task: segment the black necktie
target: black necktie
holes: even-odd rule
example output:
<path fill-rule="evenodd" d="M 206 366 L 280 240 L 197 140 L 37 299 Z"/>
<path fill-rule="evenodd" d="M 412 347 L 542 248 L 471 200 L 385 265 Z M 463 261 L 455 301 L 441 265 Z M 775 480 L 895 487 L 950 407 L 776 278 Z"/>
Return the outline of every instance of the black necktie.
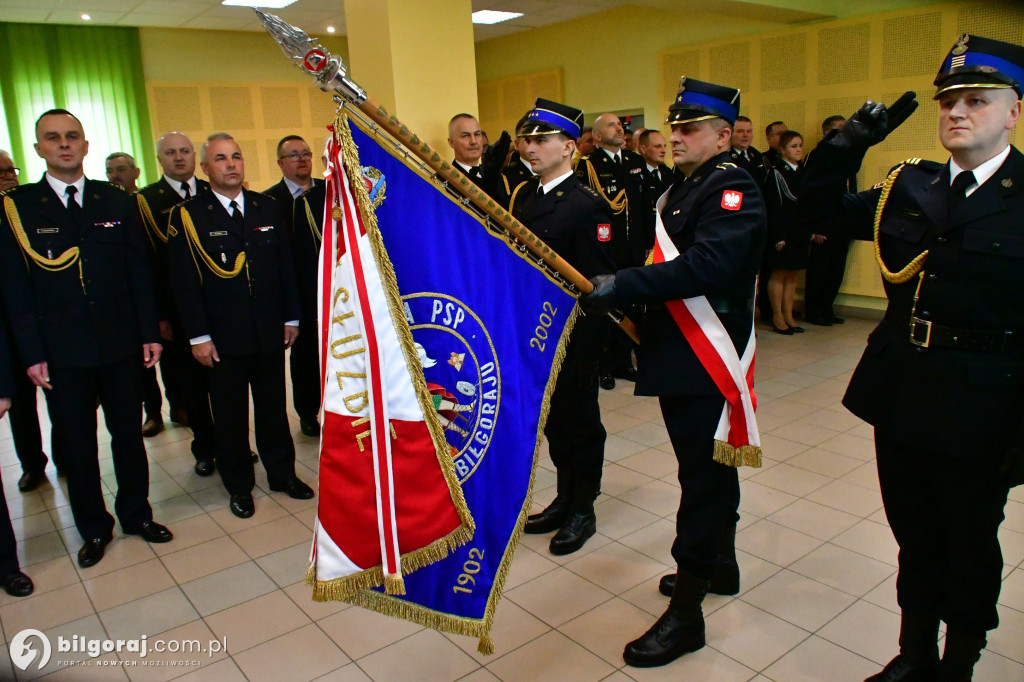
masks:
<path fill-rule="evenodd" d="M 479 166 L 473 166 L 468 168 L 468 175 L 472 178 L 476 179 L 480 179 L 482 176 Z"/>
<path fill-rule="evenodd" d="M 544 189 L 542 185 L 538 185 L 537 196 L 538 200 L 544 197 L 545 193 Z"/>
<path fill-rule="evenodd" d="M 966 189 L 977 182 L 972 171 L 963 171 L 954 178 L 950 189 L 949 208 L 951 214 L 966 198 Z"/>
<path fill-rule="evenodd" d="M 189 183 L 185 182 L 181 184 L 181 189 L 184 194 L 184 199 L 188 199 L 191 195 Z"/>
<path fill-rule="evenodd" d="M 615 163 L 615 164 L 621 166 L 622 163 L 621 156 L 617 154 L 613 156 L 613 159 Z"/>
<path fill-rule="evenodd" d="M 653 174 L 657 181 L 660 182 L 661 180 L 660 171 L 661 170 L 656 168 L 653 172 Z"/>
<path fill-rule="evenodd" d="M 77 187 L 73 185 L 67 185 L 66 192 L 68 198 L 67 205 L 68 210 L 77 215 L 80 212 L 81 208 L 75 198 L 78 191 Z"/>
<path fill-rule="evenodd" d="M 239 208 L 239 206 L 236 201 L 232 200 L 229 205 L 232 210 L 231 216 L 236 224 L 240 229 L 244 230 L 244 218 L 242 213 Z"/>

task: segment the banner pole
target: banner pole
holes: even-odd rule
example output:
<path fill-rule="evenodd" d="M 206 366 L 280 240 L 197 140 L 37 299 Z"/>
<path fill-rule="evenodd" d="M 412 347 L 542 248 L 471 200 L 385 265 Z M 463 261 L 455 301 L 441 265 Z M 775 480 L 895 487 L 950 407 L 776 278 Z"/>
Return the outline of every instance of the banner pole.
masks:
<path fill-rule="evenodd" d="M 314 78 L 321 90 L 338 94 L 358 109 L 413 153 L 496 224 L 535 254 L 582 293 L 589 293 L 594 287 L 586 278 L 504 209 L 414 132 L 410 130 L 348 77 L 346 68 L 340 57 L 332 55 L 304 32 L 275 16 L 254 8 L 268 33 L 273 37 L 287 57 L 299 68 Z M 616 311 L 610 315 L 629 337 L 639 343 L 638 331 L 633 321 Z"/>

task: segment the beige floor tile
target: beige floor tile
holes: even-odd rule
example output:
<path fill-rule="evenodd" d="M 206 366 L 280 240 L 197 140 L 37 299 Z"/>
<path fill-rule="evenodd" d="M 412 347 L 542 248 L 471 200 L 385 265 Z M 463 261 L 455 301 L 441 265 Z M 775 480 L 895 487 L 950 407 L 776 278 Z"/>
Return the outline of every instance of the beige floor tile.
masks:
<path fill-rule="evenodd" d="M 604 412 L 602 415 L 602 423 L 607 433 L 617 435 L 622 432 L 640 425 L 644 423 L 644 420 L 615 412 Z"/>
<path fill-rule="evenodd" d="M 767 432 L 789 421 L 789 417 L 780 417 L 785 421 L 773 427 L 763 423 L 760 411 L 757 416 L 758 425 L 761 429 L 761 440 L 762 450 L 765 456 L 776 461 L 786 461 L 798 454 L 806 451 L 811 446 L 791 440 L 777 436 Z"/>
<path fill-rule="evenodd" d="M 830 543 L 826 543 L 789 566 L 791 570 L 856 597 L 861 597 L 877 587 L 888 577 L 894 575 L 895 567 Z"/>
<path fill-rule="evenodd" d="M 578 682 L 588 682 L 600 680 L 615 672 L 615 668 L 559 632 L 553 631 L 488 664 L 487 669 L 505 682 L 518 682 L 524 680 L 535 682 L 564 682 L 569 679 Z"/>
<path fill-rule="evenodd" d="M 512 589 L 538 576 L 555 569 L 558 565 L 544 556 L 521 544 L 517 549 L 504 585 L 504 591 Z"/>
<path fill-rule="evenodd" d="M 236 655 L 252 647 L 311 623 L 309 617 L 281 591 L 275 591 L 206 617 L 206 622 L 218 638 L 227 638 L 228 652 L 232 655 Z"/>
<path fill-rule="evenodd" d="M 621 431 L 617 435 L 622 437 L 650 447 L 653 447 L 668 442 L 669 440 L 667 432 L 664 426 L 652 422 L 646 421 L 638 425 Z"/>
<path fill-rule="evenodd" d="M 104 557 L 99 563 L 91 567 L 83 569 L 75 562 L 75 566 L 83 580 L 110 573 L 154 559 L 156 555 L 151 544 L 136 536 L 122 536 L 115 530 L 113 541 L 105 547 Z M 83 543 L 80 540 L 69 549 L 72 556 L 76 555 Z M 175 545 L 173 540 L 169 543 L 163 543 L 168 547 Z M 71 530 L 72 534 L 77 537 L 77 531 Z"/>
<path fill-rule="evenodd" d="M 227 507 L 227 498 L 225 497 L 224 506 L 210 512 L 210 516 L 227 532 L 232 534 L 262 525 L 288 515 L 288 511 L 273 499 L 267 496 L 257 497 L 254 492 L 255 506 L 255 515 L 248 519 L 241 519 L 233 515 Z"/>
<path fill-rule="evenodd" d="M 178 525 L 183 521 L 202 514 L 204 510 L 187 494 L 182 494 L 152 504 L 154 519 L 163 524 L 174 524 L 176 531 Z"/>
<path fill-rule="evenodd" d="M 743 593 L 742 600 L 803 629 L 812 632 L 821 627 L 853 603 L 856 598 L 791 571 L 783 570 L 754 588 Z"/>
<path fill-rule="evenodd" d="M 353 607 L 349 604 L 338 601 L 317 602 L 312 599 L 312 589 L 302 580 L 282 589 L 296 605 L 306 613 L 312 620 L 317 621 L 346 609 Z"/>
<path fill-rule="evenodd" d="M 84 587 L 76 583 L 33 597 L 16 601 L 0 608 L 0 620 L 9 638 L 24 629 L 31 628 L 43 631 L 91 615 L 94 611 Z"/>
<path fill-rule="evenodd" d="M 995 630 L 988 633 L 988 638 L 987 650 L 1015 661 L 1020 664 L 1024 664 L 1024 616 L 1024 612 L 999 605 L 998 609 L 999 617 L 999 627 Z"/>
<path fill-rule="evenodd" d="M 864 463 L 862 461 L 849 457 L 817 448 L 812 448 L 787 460 L 790 465 L 832 478 L 837 478 L 849 473 Z"/>
<path fill-rule="evenodd" d="M 560 626 L 558 631 L 615 667 L 621 666 L 623 649 L 628 641 L 643 634 L 654 622 L 652 615 L 622 599 L 614 598 Z"/>
<path fill-rule="evenodd" d="M 872 462 L 867 462 L 839 479 L 870 490 L 879 491 L 879 486 L 876 463 Z"/>
<path fill-rule="evenodd" d="M 84 580 L 83 584 L 96 611 L 101 611 L 174 587 L 176 582 L 156 557 L 152 559 L 120 570 Z"/>
<path fill-rule="evenodd" d="M 792 466 L 786 463 L 780 463 L 752 477 L 752 481 L 787 493 L 798 497 L 802 497 L 807 495 L 831 481 L 828 477 L 809 471 Z"/>
<path fill-rule="evenodd" d="M 12 519 L 11 523 L 16 537 L 25 539 L 41 535 L 55 531 L 56 527 L 49 511 L 42 511 L 38 513 L 25 516 L 18 519 Z"/>
<path fill-rule="evenodd" d="M 623 669 L 628 678 L 643 682 L 661 682 L 667 680 L 705 680 L 717 682 L 744 682 L 751 679 L 756 674 L 753 670 L 730 658 L 711 646 L 706 646 L 696 652 L 687 654 L 666 666 L 655 668 L 637 668 L 627 667 Z"/>
<path fill-rule="evenodd" d="M 764 671 L 767 678 L 788 682 L 819 682 L 836 679 L 841 671 L 842 679 L 859 680 L 879 672 L 878 664 L 849 651 L 817 636 L 812 636 L 800 644 Z"/>
<path fill-rule="evenodd" d="M 246 682 L 246 678 L 232 659 L 224 659 L 214 663 L 202 665 L 199 669 L 180 678 L 183 682 Z"/>
<path fill-rule="evenodd" d="M 1004 510 L 1005 520 L 1001 526 L 1011 530 L 1024 533 L 1024 503 L 1013 501 L 1008 501 Z"/>
<path fill-rule="evenodd" d="M 761 670 L 784 655 L 807 637 L 809 633 L 755 607 L 738 600 L 733 601 L 706 617 L 706 636 L 708 645 L 753 670 Z"/>
<path fill-rule="evenodd" d="M 357 663 L 350 663 L 321 677 L 316 678 L 316 682 L 371 682 L 371 678 L 366 675 Z"/>
<path fill-rule="evenodd" d="M 897 572 L 894 568 L 889 578 L 883 581 L 876 587 L 863 596 L 863 601 L 880 607 L 899 615 L 901 611 L 897 599 L 896 581 L 898 576 Z"/>
<path fill-rule="evenodd" d="M 678 486 L 674 486 L 659 480 L 655 480 L 618 496 L 619 499 L 640 508 L 662 517 L 675 514 L 678 510 L 680 502 L 680 490 Z"/>
<path fill-rule="evenodd" d="M 870 490 L 839 480 L 835 480 L 806 496 L 807 499 L 863 518 L 883 508 L 881 496 L 878 491 Z"/>
<path fill-rule="evenodd" d="M 496 652 L 490 656 L 479 653 L 478 649 L 479 639 L 472 637 L 453 634 L 444 634 L 448 639 L 481 665 L 485 665 L 499 657 L 550 631 L 552 628 L 542 621 L 531 615 L 511 601 L 503 599 L 498 604 L 493 625 L 490 633 Z"/>
<path fill-rule="evenodd" d="M 889 611 L 863 601 L 859 601 L 817 632 L 818 635 L 842 647 L 882 665 L 888 663 L 898 652 L 899 616 Z"/>
<path fill-rule="evenodd" d="M 757 394 L 770 396 L 779 398 L 791 395 L 800 391 L 800 387 L 776 381 L 774 378 L 761 381 L 757 381 L 755 385 Z"/>
<path fill-rule="evenodd" d="M 257 565 L 280 587 L 293 584 L 299 580 L 303 580 L 309 565 L 310 541 L 305 541 L 300 544 L 263 556 L 256 560 Z"/>
<path fill-rule="evenodd" d="M 95 672 L 99 672 L 96 666 L 73 666 L 72 663 L 91 661 L 95 665 L 96 661 L 86 652 L 59 652 L 57 639 L 61 637 L 70 642 L 75 635 L 91 640 L 105 640 L 107 636 L 98 617 L 94 613 L 89 615 L 55 627 L 39 628 L 49 640 L 51 647 L 51 657 L 42 670 L 38 669 L 38 656 L 32 660 L 26 671 L 17 670 L 18 680 L 27 680 L 39 678 L 67 668 L 77 668 L 83 671 L 93 667 Z M 9 630 L 10 636 L 17 634 L 18 630 Z M 13 679 L 13 677 L 4 677 L 0 674 L 0 679 Z M 33 640 L 28 640 L 38 648 L 38 644 Z"/>
<path fill-rule="evenodd" d="M 448 682 L 459 679 L 479 668 L 480 664 L 465 653 L 461 649 L 438 632 L 431 630 L 424 630 L 359 659 L 358 664 L 373 680 L 421 680 L 425 682 Z M 423 662 L 430 660 L 430 664 L 424 667 Z"/>
<path fill-rule="evenodd" d="M 804 423 L 812 424 L 830 429 L 837 432 L 845 432 L 863 423 L 859 418 L 853 415 L 845 409 L 841 411 L 826 409 L 822 409 L 798 420 Z"/>
<path fill-rule="evenodd" d="M 532 535 L 522 534 L 519 545 L 530 549 L 558 565 L 562 565 L 599 548 L 613 541 L 604 535 L 601 520 L 602 516 L 601 512 L 597 510 L 598 522 L 598 532 L 587 541 L 582 548 L 573 554 L 558 556 L 549 553 L 549 544 L 554 533 Z"/>
<path fill-rule="evenodd" d="M 620 594 L 619 597 L 650 615 L 652 618 L 651 622 L 662 614 L 668 606 L 668 598 L 660 594 L 658 587 L 659 577 L 640 584 L 635 587 Z"/>
<path fill-rule="evenodd" d="M 102 612 L 99 615 L 111 639 L 134 639 L 144 634 L 152 636 L 198 619 L 199 615 L 179 588 L 175 587 L 122 605 Z"/>
<path fill-rule="evenodd" d="M 1013 566 L 1019 566 L 1024 559 L 1024 533 L 1019 533 L 1000 526 L 998 535 L 1004 563 Z"/>
<path fill-rule="evenodd" d="M 848 529 L 860 521 L 858 517 L 806 500 L 800 499 L 772 515 L 767 519 L 792 529 L 822 540 L 829 540 Z"/>
<path fill-rule="evenodd" d="M 23 569 L 34 564 L 51 560 L 69 554 L 69 549 L 65 545 L 60 534 L 56 531 L 24 540 L 17 541 L 17 552 L 19 563 Z M 70 551 L 77 552 L 81 542 Z"/>
<path fill-rule="evenodd" d="M 310 509 L 294 514 L 294 516 L 310 530 L 314 530 L 317 516 L 316 509 Z"/>
<path fill-rule="evenodd" d="M 1024 665 L 1019 662 L 989 651 L 983 651 L 981 658 L 974 668 L 974 680 L 985 680 L 1024 680 Z"/>
<path fill-rule="evenodd" d="M 999 599 L 999 603 L 1022 612 L 1024 612 L 1024 569 L 1017 569 L 1003 581 Z"/>
<path fill-rule="evenodd" d="M 740 506 L 740 511 L 760 518 L 767 517 L 795 501 L 798 497 L 764 485 L 752 480 L 744 480 L 740 486 L 741 491 Z"/>
<path fill-rule="evenodd" d="M 161 560 L 166 568 L 180 585 L 219 571 L 248 561 L 249 557 L 241 550 L 231 537 L 223 535 L 174 553 L 162 555 Z"/>
<path fill-rule="evenodd" d="M 232 537 L 250 557 L 255 558 L 294 546 L 297 540 L 307 537 L 311 541 L 312 535 L 307 528 L 291 516 L 286 517 L 244 530 L 232 533 Z"/>
<path fill-rule="evenodd" d="M 131 681 L 161 682 L 179 677 L 223 660 L 228 660 L 228 654 L 223 651 L 224 643 L 222 639 L 215 647 L 211 644 L 217 638 L 207 625 L 201 620 L 197 620 L 156 635 L 149 643 L 150 650 L 145 657 L 133 652 L 121 652 L 119 656 L 121 660 L 136 665 L 124 667 Z M 157 651 L 154 645 L 161 640 L 163 652 Z M 184 649 L 186 641 L 189 649 Z M 170 651 L 177 647 L 179 651 Z"/>
<path fill-rule="evenodd" d="M 736 540 L 736 548 L 764 559 L 777 565 L 785 567 L 806 555 L 822 544 L 820 540 L 769 521 L 763 520 L 737 533 Z"/>
<path fill-rule="evenodd" d="M 500 682 L 499 678 L 485 668 L 481 668 L 460 679 L 459 682 Z M 615 682 L 614 677 L 610 677 L 601 682 Z M 626 678 L 625 682 L 629 682 L 629 678 Z"/>
<path fill-rule="evenodd" d="M 659 516 L 617 499 L 599 499 L 595 509 L 597 517 L 597 528 L 599 533 L 615 540 L 657 521 Z"/>
<path fill-rule="evenodd" d="M 849 432 L 835 436 L 817 445 L 822 449 L 864 461 L 874 461 L 875 455 L 874 443 L 871 438 L 863 437 Z"/>
<path fill-rule="evenodd" d="M 114 682 L 129 679 L 125 671 L 119 664 L 116 655 L 112 653 L 91 660 L 81 665 L 70 665 L 45 677 L 48 682 Z"/>
<path fill-rule="evenodd" d="M 615 497 L 656 480 L 651 477 L 629 468 L 610 462 L 604 466 L 601 483 L 601 491 L 603 495 Z"/>
<path fill-rule="evenodd" d="M 898 546 L 889 527 L 868 520 L 864 520 L 832 539 L 832 543 L 837 545 L 891 565 L 896 566 L 898 557 Z"/>
<path fill-rule="evenodd" d="M 736 554 L 741 576 L 741 596 L 746 591 L 752 589 L 780 571 L 782 567 L 743 551 L 738 550 Z"/>
<path fill-rule="evenodd" d="M 74 567 L 72 559 L 66 555 L 35 564 L 28 568 L 23 567 L 24 572 L 32 579 L 35 588 L 33 594 L 26 598 L 13 597 L 7 594 L 6 591 L 0 590 L 0 606 L 11 604 L 34 598 L 60 588 L 79 583 L 81 579 Z"/>
<path fill-rule="evenodd" d="M 206 616 L 239 604 L 277 589 L 277 587 L 255 563 L 247 562 L 183 584 L 181 588 L 201 615 Z"/>
<path fill-rule="evenodd" d="M 201 544 L 213 539 L 224 536 L 224 531 L 206 514 L 199 510 L 198 515 L 174 522 L 174 529 L 175 537 L 172 543 L 155 544 L 151 546 L 154 552 L 161 557 Z M 191 498 L 185 497 L 191 504 Z"/>
<path fill-rule="evenodd" d="M 676 532 L 675 522 L 667 519 L 659 519 L 651 524 L 620 538 L 618 542 L 639 552 L 659 562 L 668 566 L 674 565 L 674 561 L 671 555 L 671 546 L 675 538 Z"/>
<path fill-rule="evenodd" d="M 422 630 L 422 626 L 405 620 L 387 616 L 359 607 L 353 607 L 317 621 L 319 626 L 351 659 L 356 660 Z"/>
<path fill-rule="evenodd" d="M 776 436 L 801 443 L 810 446 L 816 446 L 836 435 L 834 430 L 819 426 L 798 421 L 794 421 L 774 429 L 771 433 Z"/>
<path fill-rule="evenodd" d="M 659 478 L 678 472 L 678 463 L 670 448 L 667 451 L 652 447 L 638 453 L 619 460 L 618 464 L 653 478 Z"/>
<path fill-rule="evenodd" d="M 564 568 L 558 568 L 505 593 L 505 597 L 518 605 L 534 616 L 555 627 L 610 599 L 614 595 Z"/>
<path fill-rule="evenodd" d="M 311 624 L 234 656 L 235 661 L 250 682 L 279 682 L 283 680 L 307 680 L 316 678 L 349 663 L 348 658 L 315 624 Z"/>
<path fill-rule="evenodd" d="M 614 594 L 620 593 L 666 572 L 666 565 L 624 545 L 615 542 L 607 545 L 566 564 L 565 568 Z"/>

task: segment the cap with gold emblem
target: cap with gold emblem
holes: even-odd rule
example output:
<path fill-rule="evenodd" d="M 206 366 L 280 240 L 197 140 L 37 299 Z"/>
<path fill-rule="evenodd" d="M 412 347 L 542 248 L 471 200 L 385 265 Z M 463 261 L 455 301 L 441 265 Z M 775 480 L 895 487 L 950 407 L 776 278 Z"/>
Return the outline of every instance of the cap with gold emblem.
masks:
<path fill-rule="evenodd" d="M 738 89 L 701 81 L 684 76 L 680 78 L 677 97 L 670 107 L 666 122 L 672 124 L 706 120 L 714 118 L 723 118 L 732 126 L 739 112 L 740 102 L 740 93 Z"/>
<path fill-rule="evenodd" d="M 1005 42 L 972 35 L 965 33 L 959 37 L 942 64 L 934 83 L 938 89 L 935 98 L 948 90 L 966 88 L 1011 88 L 1016 91 L 1018 98 L 1024 96 L 1024 47 Z"/>
<path fill-rule="evenodd" d="M 525 137 L 562 133 L 570 137 L 574 140 L 578 139 L 583 121 L 583 111 L 566 105 L 541 98 L 537 98 L 533 109 L 527 113 L 525 122 L 519 135 Z"/>

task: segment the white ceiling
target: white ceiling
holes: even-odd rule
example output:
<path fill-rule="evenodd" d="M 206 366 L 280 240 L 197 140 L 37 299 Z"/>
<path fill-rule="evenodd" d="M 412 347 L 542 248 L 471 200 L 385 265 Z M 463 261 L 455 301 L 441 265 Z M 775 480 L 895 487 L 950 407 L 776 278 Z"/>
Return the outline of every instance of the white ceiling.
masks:
<path fill-rule="evenodd" d="M 220 0 L 0 0 L 0 21 L 39 23 L 81 24 L 225 30 L 262 31 L 262 26 L 249 8 L 220 5 Z M 475 39 L 479 41 L 571 19 L 621 6 L 632 5 L 703 12 L 727 12 L 733 15 L 770 12 L 774 20 L 785 23 L 832 16 L 794 9 L 792 0 L 650 0 L 472 0 L 473 10 L 487 9 L 521 12 L 523 17 L 491 26 L 475 26 Z M 336 35 L 345 35 L 344 0 L 299 0 L 291 6 L 271 12 L 315 36 L 325 35 L 328 24 L 336 27 Z M 81 19 L 83 12 L 92 16 L 87 23 Z M 823 0 L 820 5 L 833 5 L 836 0 Z M 796 6 L 808 7 L 809 3 L 797 1 Z"/>

